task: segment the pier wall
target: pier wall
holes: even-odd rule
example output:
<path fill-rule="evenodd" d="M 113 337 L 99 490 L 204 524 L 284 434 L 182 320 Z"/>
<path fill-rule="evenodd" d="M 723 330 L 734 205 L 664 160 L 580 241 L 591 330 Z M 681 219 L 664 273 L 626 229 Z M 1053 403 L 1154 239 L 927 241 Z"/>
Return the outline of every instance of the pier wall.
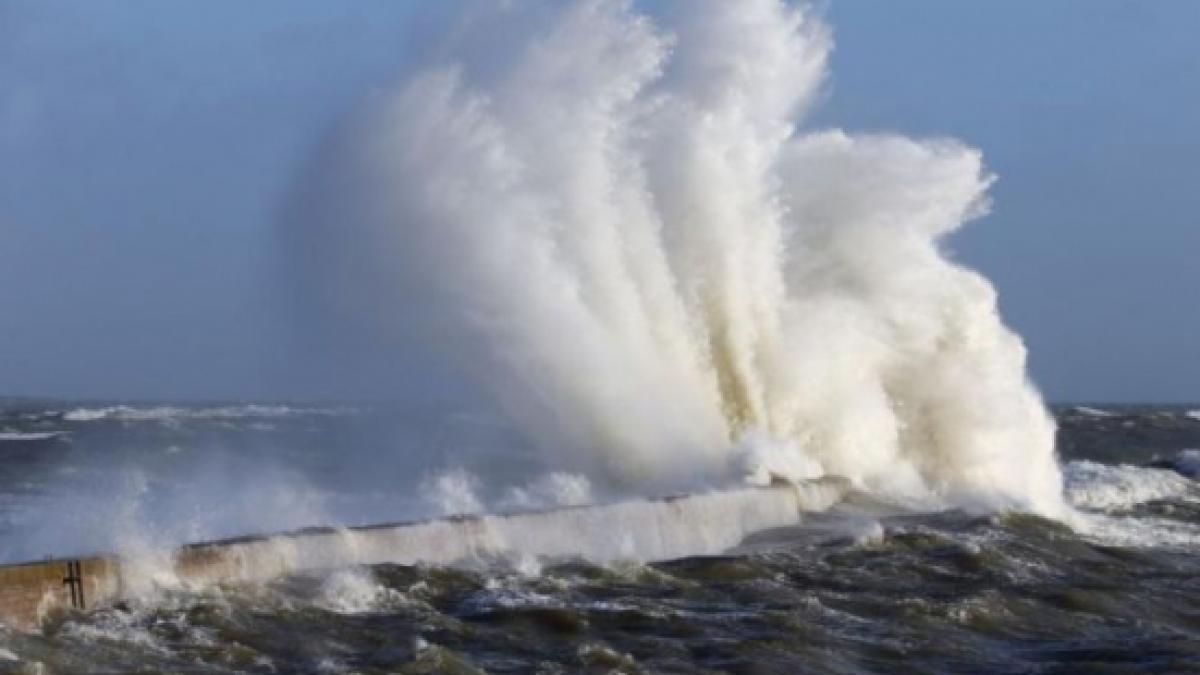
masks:
<path fill-rule="evenodd" d="M 445 565 L 486 556 L 520 555 L 554 558 L 581 558 L 599 563 L 627 559 L 650 561 L 722 553 L 755 532 L 799 523 L 802 512 L 824 510 L 841 499 L 848 488 L 843 481 L 823 480 L 797 485 L 777 485 L 505 515 L 459 516 L 427 521 L 344 528 L 313 528 L 275 535 L 247 537 L 187 545 L 174 552 L 167 579 L 154 579 L 186 588 L 241 581 L 263 581 L 297 571 L 384 563 Z M 79 559 L 64 559 L 0 566 L 0 622 L 22 630 L 36 630 L 50 613 L 94 608 L 125 596 L 130 589 L 146 587 L 145 568 L 136 561 L 102 556 Z"/>

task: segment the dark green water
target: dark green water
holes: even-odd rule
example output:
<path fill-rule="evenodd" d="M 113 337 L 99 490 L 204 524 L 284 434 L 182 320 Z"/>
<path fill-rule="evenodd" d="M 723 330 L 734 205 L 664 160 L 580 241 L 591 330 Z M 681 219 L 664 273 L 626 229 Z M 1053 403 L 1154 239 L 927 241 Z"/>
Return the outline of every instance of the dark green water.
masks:
<path fill-rule="evenodd" d="M 906 514 L 857 497 L 794 528 L 759 533 L 726 555 L 656 563 L 598 566 L 580 562 L 479 562 L 456 569 L 383 566 L 299 575 L 263 585 L 232 586 L 192 593 L 171 591 L 113 607 L 54 618 L 38 637 L 0 631 L 0 672 L 85 672 L 633 673 L 638 672 L 820 673 L 987 672 L 1010 673 L 1200 672 L 1200 490 L 1189 448 L 1200 448 L 1200 423 L 1183 408 L 1106 408 L 1110 414 L 1057 410 L 1069 498 L 1083 513 L 1077 529 L 1028 515 Z M 85 461 L 87 453 L 129 453 L 120 463 L 149 464 L 151 447 L 162 467 L 149 473 L 138 493 L 171 512 L 152 522 L 167 523 L 186 510 L 156 493 L 174 472 L 199 466 L 191 447 L 242 448 L 240 458 L 221 465 L 266 467 L 259 455 L 284 452 L 302 476 L 319 475 L 325 464 L 320 449 L 365 425 L 381 425 L 374 413 L 330 412 L 182 420 L 71 422 L 58 418 L 21 417 L 12 406 L 0 429 L 27 434 L 53 428 L 71 436 L 2 442 L 7 544 L 26 533 L 32 504 L 53 503 L 84 476 L 97 477 L 103 463 Z M 357 486 L 358 477 L 332 475 L 322 484 L 334 505 L 368 517 L 370 508 L 399 508 L 399 504 L 337 498 L 337 486 Z M 204 535 L 238 523 L 219 519 L 208 521 Z"/>

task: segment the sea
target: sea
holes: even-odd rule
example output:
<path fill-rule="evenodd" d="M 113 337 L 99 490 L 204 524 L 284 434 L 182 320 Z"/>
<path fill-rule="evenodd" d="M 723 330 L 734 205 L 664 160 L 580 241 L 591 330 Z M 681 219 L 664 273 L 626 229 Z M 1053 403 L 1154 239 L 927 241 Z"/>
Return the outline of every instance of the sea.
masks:
<path fill-rule="evenodd" d="M 491 557 L 442 566 L 388 564 L 309 570 L 264 582 L 192 587 L 153 583 L 137 597 L 49 617 L 38 634 L 0 627 L 0 673 L 1182 673 L 1200 669 L 1200 405 L 1054 405 L 1066 498 L 1078 514 L 1072 525 L 1024 513 L 907 509 L 856 493 L 793 526 L 757 532 L 724 553 L 666 560 Z M 362 524 L 477 510 L 553 509 L 607 498 L 577 481 L 558 480 L 560 490 L 504 489 L 506 474 L 536 473 L 536 455 L 495 418 L 441 415 L 361 405 L 159 404 L 8 399 L 0 402 L 0 563 L 101 552 L 161 551 L 183 542 L 322 524 Z"/>

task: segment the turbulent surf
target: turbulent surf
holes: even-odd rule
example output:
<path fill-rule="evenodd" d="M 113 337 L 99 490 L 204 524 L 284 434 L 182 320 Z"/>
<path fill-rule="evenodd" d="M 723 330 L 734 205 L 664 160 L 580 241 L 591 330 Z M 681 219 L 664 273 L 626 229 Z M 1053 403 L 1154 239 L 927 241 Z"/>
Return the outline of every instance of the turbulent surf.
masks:
<path fill-rule="evenodd" d="M 392 409 L 126 405 L 122 414 L 82 415 L 79 410 L 122 408 L 46 401 L 5 401 L 0 416 L 0 454 L 0 560 L 7 562 L 112 549 L 142 562 L 143 586 L 125 600 L 47 615 L 40 635 L 0 626 L 0 672 L 98 672 L 159 670 L 169 672 L 705 672 L 1084 671 L 1189 672 L 1200 655 L 1194 609 L 1200 601 L 1200 482 L 1196 481 L 1200 426 L 1186 408 L 1103 406 L 1104 417 L 1067 407 L 1057 409 L 1068 500 L 1087 521 L 1075 530 L 1035 515 L 908 511 L 859 492 L 821 513 L 795 514 L 795 505 L 720 495 L 683 504 L 628 501 L 617 510 L 550 511 L 539 539 L 536 520 L 513 521 L 490 533 L 486 522 L 453 519 L 388 543 L 386 535 L 357 544 L 343 531 L 328 531 L 324 548 L 263 547 L 326 568 L 191 586 L 154 576 L 163 553 L 186 541 L 323 523 L 369 524 L 397 518 L 428 517 L 464 503 L 485 510 L 529 509 L 592 500 L 566 476 L 526 482 L 505 448 L 503 464 L 486 452 L 427 450 L 412 466 L 457 466 L 445 482 L 436 471 L 366 468 L 337 450 L 431 421 Z M 457 417 L 442 421 L 429 436 L 468 449 L 482 421 Z M 571 551 L 594 558 L 506 555 L 522 546 L 550 554 Z M 673 559 L 651 563 L 636 558 L 638 552 Z M 521 490 L 494 489 L 476 475 Z M 524 458 L 536 476 L 538 453 Z"/>
<path fill-rule="evenodd" d="M 386 386 L 375 405 L 0 400 L 0 564 L 56 557 L 90 559 L 67 568 L 71 605 L 51 574 L 48 600 L 32 602 L 36 631 L 0 625 L 0 672 L 144 670 L 223 672 L 1069 672 L 1112 666 L 1177 673 L 1195 667 L 1200 594 L 1200 412 L 1195 407 L 1075 406 L 1048 410 L 1026 375 L 1026 348 L 1001 319 L 993 286 L 946 253 L 945 238 L 988 212 L 991 175 L 977 151 L 957 140 L 815 128 L 807 121 L 826 90 L 833 35 L 816 8 L 773 0 L 680 0 L 643 6 L 620 0 L 470 3 L 429 21 L 421 54 L 389 85 L 367 96 L 320 145 L 284 209 L 282 275 L 317 360 L 352 381 L 369 373 Z M 104 569 L 113 593 L 81 607 L 82 576 Z"/>

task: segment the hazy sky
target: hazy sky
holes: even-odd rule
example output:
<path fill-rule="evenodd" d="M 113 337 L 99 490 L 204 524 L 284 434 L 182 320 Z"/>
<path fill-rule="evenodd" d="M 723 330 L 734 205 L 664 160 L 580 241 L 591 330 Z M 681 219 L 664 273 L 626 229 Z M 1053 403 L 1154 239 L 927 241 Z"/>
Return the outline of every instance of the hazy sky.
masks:
<path fill-rule="evenodd" d="M 406 60 L 421 29 L 409 16 L 416 2 L 197 2 L 0 0 L 0 393 L 102 397 L 257 397 L 314 393 L 295 389 L 285 343 L 291 329 L 273 294 L 278 221 L 289 187 L 327 128 L 373 88 L 385 85 Z M 826 8 L 837 42 L 828 100 L 813 121 L 820 126 L 958 137 L 981 148 L 1000 180 L 994 188 L 995 212 L 948 242 L 958 259 L 983 270 L 999 287 L 1003 311 L 1030 346 L 1034 378 L 1053 400 L 1200 400 L 1200 129 L 1200 3 L 1189 0 L 1030 0 L 1001 2 L 832 0 Z"/>

